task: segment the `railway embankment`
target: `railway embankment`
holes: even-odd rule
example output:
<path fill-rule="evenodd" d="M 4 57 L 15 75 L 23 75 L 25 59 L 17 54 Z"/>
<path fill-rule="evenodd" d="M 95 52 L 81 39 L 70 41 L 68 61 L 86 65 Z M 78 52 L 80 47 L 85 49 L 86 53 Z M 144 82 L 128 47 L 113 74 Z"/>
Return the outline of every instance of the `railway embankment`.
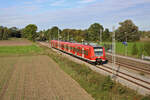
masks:
<path fill-rule="evenodd" d="M 74 79 L 89 93 L 96 99 L 100 99 L 110 100 L 108 99 L 117 100 L 123 100 L 121 99 L 130 100 L 134 100 L 135 98 L 138 100 L 144 100 L 144 98 L 150 98 L 144 96 L 138 94 L 137 91 L 130 89 L 126 86 L 119 83 L 118 82 L 120 81 L 113 81 L 110 79 L 112 78 L 107 76 L 111 74 L 103 70 L 101 70 L 97 67 L 80 60 L 73 57 L 69 55 L 63 53 L 57 50 L 53 49 L 46 48 L 47 54 L 60 65 L 60 67 Z M 49 47 L 49 44 L 47 43 L 40 43 L 43 45 Z M 100 65 L 99 67 L 101 67 Z M 111 70 L 110 72 L 112 72 Z M 102 74 L 99 74 L 100 73 Z"/>

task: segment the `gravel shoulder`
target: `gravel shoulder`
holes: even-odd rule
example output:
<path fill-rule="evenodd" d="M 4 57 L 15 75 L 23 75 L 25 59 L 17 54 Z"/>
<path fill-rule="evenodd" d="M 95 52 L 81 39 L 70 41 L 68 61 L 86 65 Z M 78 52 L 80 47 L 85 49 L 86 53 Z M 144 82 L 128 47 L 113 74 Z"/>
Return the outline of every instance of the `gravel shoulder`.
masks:
<path fill-rule="evenodd" d="M 93 99 L 85 90 L 81 88 L 79 84 L 75 81 L 68 75 L 63 71 L 62 71 L 56 63 L 46 55 L 40 55 L 38 56 L 24 56 L 16 58 L 14 57 L 9 58 L 9 60 L 14 59 L 15 59 L 16 63 L 11 67 L 14 67 L 14 70 L 12 75 L 9 81 L 8 85 L 1 98 L 3 100 L 12 100 L 10 99 L 17 100 L 93 100 Z M 5 59 L 9 62 L 5 57 L 4 58 L 0 58 L 1 59 Z"/>

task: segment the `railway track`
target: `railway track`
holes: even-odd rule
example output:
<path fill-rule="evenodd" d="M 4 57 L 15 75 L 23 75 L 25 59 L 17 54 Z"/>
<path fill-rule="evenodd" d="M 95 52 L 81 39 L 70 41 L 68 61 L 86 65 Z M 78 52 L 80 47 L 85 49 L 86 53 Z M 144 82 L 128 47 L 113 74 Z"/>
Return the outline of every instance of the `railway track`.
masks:
<path fill-rule="evenodd" d="M 138 92 L 145 95 L 145 94 L 149 94 L 150 92 L 150 79 L 148 80 L 144 79 L 140 77 L 136 77 L 138 76 L 134 74 L 134 75 L 126 71 L 120 70 L 116 69 L 118 68 L 112 69 L 111 66 L 112 65 L 106 64 L 102 66 L 100 66 L 96 65 L 96 70 L 103 70 L 105 72 L 109 73 L 109 75 L 112 75 L 113 74 L 115 78 L 115 79 L 119 81 L 120 80 L 119 78 L 123 79 L 124 82 L 133 85 L 129 87 L 136 90 L 138 88 L 139 88 Z M 141 69 L 135 68 L 135 65 L 134 67 L 129 65 L 130 64 L 126 65 L 123 63 L 122 65 L 121 62 L 117 62 L 118 66 L 119 65 L 118 67 L 124 67 L 134 70 L 138 71 L 142 71 L 148 74 L 150 74 L 149 71 L 144 70 L 146 69 Z M 55 51 L 60 52 L 58 53 L 63 53 L 64 55 L 64 52 L 62 52 L 58 50 L 55 49 Z M 49 47 L 49 45 L 47 44 L 43 44 L 42 42 L 42 45 Z M 65 54 L 65 55 L 69 56 L 69 55 L 65 53 Z M 91 65 L 90 63 L 90 65 L 94 67 L 94 65 Z M 109 61 L 111 61 L 110 58 Z M 85 62 L 86 64 L 88 63 L 86 62 Z M 125 83 L 124 85 L 126 85 Z M 136 88 L 133 88 L 134 87 Z"/>
<path fill-rule="evenodd" d="M 129 62 L 124 59 L 118 58 L 116 58 L 116 62 L 115 62 L 118 66 L 130 69 L 135 71 L 142 72 L 144 74 L 149 74 L 150 76 L 150 66 L 147 68 L 146 69 L 143 64 L 143 67 L 139 66 L 139 62 L 133 62 L 135 61 Z M 108 61 L 112 63 L 112 61 L 111 57 L 107 57 Z"/>
<path fill-rule="evenodd" d="M 137 65 L 135 66 L 141 68 L 142 66 L 143 69 L 148 70 L 150 71 L 150 62 L 141 60 L 140 59 L 130 58 L 132 57 L 127 57 L 116 55 L 116 60 L 117 60 L 121 62 L 129 63 L 133 65 Z M 113 57 L 112 56 L 112 55 L 108 53 L 106 53 L 106 56 L 108 59 Z"/>
<path fill-rule="evenodd" d="M 105 65 L 102 65 L 105 67 L 100 67 L 98 66 L 96 67 L 107 72 L 111 74 L 115 74 L 114 75 L 115 78 L 119 77 L 128 81 L 137 85 L 146 89 L 150 91 L 150 82 L 144 80 L 133 76 L 124 72 L 117 70 L 114 71 L 117 73 L 113 73 L 112 68 L 109 67 Z M 134 81 L 132 80 L 136 80 L 139 82 Z M 147 87 L 146 85 L 147 83 Z"/>

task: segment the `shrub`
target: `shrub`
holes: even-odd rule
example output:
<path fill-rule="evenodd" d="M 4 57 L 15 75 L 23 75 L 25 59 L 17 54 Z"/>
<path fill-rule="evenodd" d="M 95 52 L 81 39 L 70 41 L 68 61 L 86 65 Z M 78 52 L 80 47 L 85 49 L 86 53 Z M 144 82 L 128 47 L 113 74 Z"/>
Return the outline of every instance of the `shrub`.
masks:
<path fill-rule="evenodd" d="M 150 100 L 150 95 L 144 97 L 140 100 Z"/>
<path fill-rule="evenodd" d="M 135 42 L 133 46 L 132 49 L 133 47 L 132 51 L 132 55 L 137 55 L 138 53 L 138 49 L 136 44 Z"/>
<path fill-rule="evenodd" d="M 140 46 L 139 53 L 138 52 L 138 57 L 141 58 L 144 50 L 143 51 L 143 46 Z"/>
<path fill-rule="evenodd" d="M 102 84 L 102 89 L 105 90 L 109 90 L 113 88 L 114 84 L 114 83 L 111 78 L 110 76 L 107 76 Z"/>
<path fill-rule="evenodd" d="M 126 92 L 126 88 L 124 87 L 125 88 L 118 86 L 118 90 L 119 94 L 124 94 Z"/>
<path fill-rule="evenodd" d="M 145 43 L 144 45 L 144 49 L 145 51 L 148 55 L 149 57 L 150 55 L 150 43 Z"/>

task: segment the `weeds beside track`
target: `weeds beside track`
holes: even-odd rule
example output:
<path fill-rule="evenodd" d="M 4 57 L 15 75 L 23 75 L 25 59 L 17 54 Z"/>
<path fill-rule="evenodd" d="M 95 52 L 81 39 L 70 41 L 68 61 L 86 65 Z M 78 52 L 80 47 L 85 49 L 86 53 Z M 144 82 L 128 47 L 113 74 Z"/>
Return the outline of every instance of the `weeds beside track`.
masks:
<path fill-rule="evenodd" d="M 118 83 L 111 81 L 110 77 L 108 77 L 101 75 L 100 74 L 95 72 L 90 69 L 85 65 L 84 64 L 80 64 L 76 63 L 61 55 L 46 47 L 42 46 L 46 50 L 47 54 L 48 55 L 59 64 L 64 71 L 70 75 L 74 79 L 90 94 L 97 100 L 135 100 L 144 100 L 144 97 L 137 94 L 136 91 L 131 90 L 123 86 Z"/>

